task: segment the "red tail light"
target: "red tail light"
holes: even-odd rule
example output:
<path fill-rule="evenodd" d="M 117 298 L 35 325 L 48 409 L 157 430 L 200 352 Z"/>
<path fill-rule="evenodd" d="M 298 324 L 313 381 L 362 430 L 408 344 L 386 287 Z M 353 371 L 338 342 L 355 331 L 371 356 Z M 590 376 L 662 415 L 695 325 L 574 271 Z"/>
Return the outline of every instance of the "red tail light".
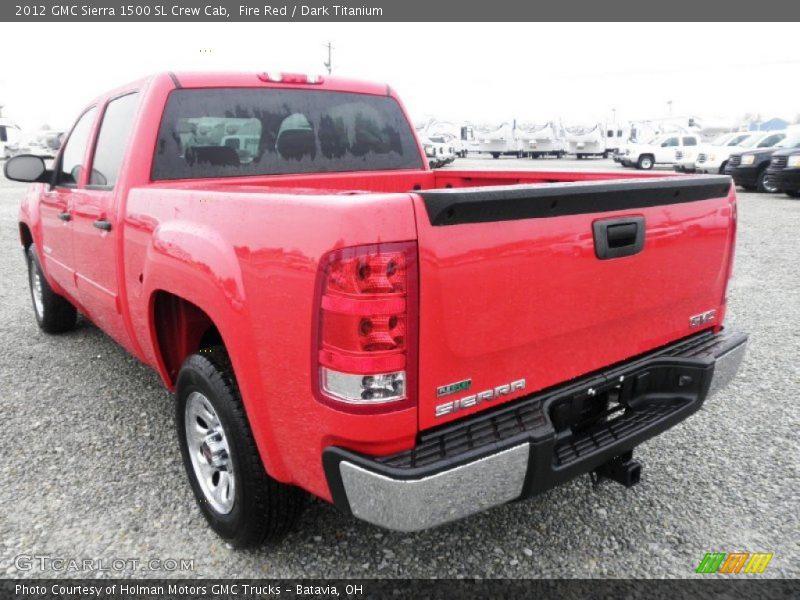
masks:
<path fill-rule="evenodd" d="M 313 387 L 320 402 L 351 412 L 382 412 L 401 409 L 414 405 L 416 380 L 417 280 L 417 251 L 415 241 L 359 246 L 332 251 L 321 259 L 316 302 L 316 335 L 314 350 Z"/>

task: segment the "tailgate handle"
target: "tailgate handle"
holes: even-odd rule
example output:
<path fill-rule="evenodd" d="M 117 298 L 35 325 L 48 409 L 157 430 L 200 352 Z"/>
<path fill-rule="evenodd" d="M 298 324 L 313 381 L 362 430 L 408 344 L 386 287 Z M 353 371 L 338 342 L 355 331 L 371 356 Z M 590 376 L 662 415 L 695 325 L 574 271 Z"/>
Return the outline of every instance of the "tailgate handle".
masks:
<path fill-rule="evenodd" d="M 634 255 L 640 252 L 644 248 L 645 234 L 645 217 L 627 217 L 599 220 L 594 222 L 593 227 L 595 247 L 595 251 L 597 258 L 602 260 Z"/>

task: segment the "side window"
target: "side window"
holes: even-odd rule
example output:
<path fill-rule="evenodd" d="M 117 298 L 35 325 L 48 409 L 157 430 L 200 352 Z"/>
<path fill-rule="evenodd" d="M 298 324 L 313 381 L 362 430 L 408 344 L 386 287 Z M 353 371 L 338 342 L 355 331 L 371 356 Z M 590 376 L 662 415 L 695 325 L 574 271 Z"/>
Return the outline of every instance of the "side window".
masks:
<path fill-rule="evenodd" d="M 113 187 L 117 181 L 126 148 L 134 121 L 135 114 L 138 104 L 138 93 L 131 93 L 113 100 L 107 105 L 102 121 L 94 153 L 92 168 L 89 184 L 94 186 Z"/>
<path fill-rule="evenodd" d="M 757 147 L 766 148 L 774 146 L 785 138 L 785 134 L 774 134 L 776 135 L 771 135 L 767 137 L 759 143 Z"/>
<path fill-rule="evenodd" d="M 694 137 L 684 137 L 683 140 L 683 145 L 686 146 L 696 146 L 697 144 L 697 139 Z"/>
<path fill-rule="evenodd" d="M 672 138 L 670 138 L 664 141 L 661 146 L 664 147 L 677 147 L 679 144 L 679 139 L 676 137 Z"/>
<path fill-rule="evenodd" d="M 7 142 L 8 140 L 6 126 L 0 126 L 0 142 Z"/>
<path fill-rule="evenodd" d="M 76 185 L 81 173 L 91 130 L 97 109 L 93 107 L 87 111 L 79 118 L 70 135 L 63 150 L 56 181 L 57 185 L 66 186 Z"/>

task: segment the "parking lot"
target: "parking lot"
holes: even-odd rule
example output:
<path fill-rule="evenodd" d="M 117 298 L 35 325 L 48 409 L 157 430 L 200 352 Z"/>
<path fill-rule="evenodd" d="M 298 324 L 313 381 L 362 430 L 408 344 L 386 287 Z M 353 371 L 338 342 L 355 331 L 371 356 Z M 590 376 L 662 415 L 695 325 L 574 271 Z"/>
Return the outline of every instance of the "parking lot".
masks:
<path fill-rule="evenodd" d="M 17 231 L 17 208 L 25 187 L 0 178 L 0 342 L 4 350 L 0 372 L 2 431 L 0 546 L 0 573 L 10 576 L 150 575 L 216 577 L 690 577 L 706 552 L 771 552 L 775 554 L 763 577 L 800 577 L 800 447 L 798 443 L 800 366 L 800 202 L 781 195 L 739 194 L 739 235 L 734 279 L 729 290 L 728 323 L 751 334 L 748 356 L 736 380 L 689 420 L 639 448 L 636 457 L 644 466 L 641 484 L 629 490 L 607 483 L 595 492 L 586 476 L 527 501 L 510 505 L 417 535 L 388 532 L 346 516 L 321 501 L 311 501 L 296 530 L 281 543 L 246 552 L 232 551 L 211 532 L 196 507 L 180 459 L 172 418 L 172 400 L 155 373 L 135 360 L 85 319 L 72 333 L 52 338 L 40 332 L 34 321 Z M 560 169 L 621 169 L 608 160 L 585 161 L 470 158 L 456 161 L 452 168 Z M 58 572 L 14 561 L 20 555 L 129 561 L 122 573 Z M 193 559 L 192 571 L 145 571 L 149 559 Z M 128 559 L 142 561 L 135 570 Z"/>

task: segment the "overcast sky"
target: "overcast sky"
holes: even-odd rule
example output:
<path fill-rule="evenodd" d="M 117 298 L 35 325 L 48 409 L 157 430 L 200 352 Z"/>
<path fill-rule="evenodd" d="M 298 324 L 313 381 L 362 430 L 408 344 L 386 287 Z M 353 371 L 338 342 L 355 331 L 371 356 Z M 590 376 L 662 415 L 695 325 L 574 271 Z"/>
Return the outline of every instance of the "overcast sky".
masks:
<path fill-rule="evenodd" d="M 100 92 L 158 70 L 212 70 L 324 72 L 325 40 L 334 42 L 334 75 L 389 82 L 402 96 L 415 121 L 431 116 L 477 122 L 511 120 L 543 122 L 560 116 L 568 124 L 590 124 L 610 119 L 614 107 L 619 120 L 664 117 L 672 100 L 672 113 L 732 119 L 748 112 L 794 120 L 800 113 L 800 50 L 796 24 L 356 24 L 278 23 L 138 24 L 116 23 L 43 24 L 23 23 L 3 26 L 3 55 L 0 61 L 0 105 L 5 105 L 3 115 L 30 129 L 46 123 L 56 127 L 68 127 L 83 105 Z"/>

